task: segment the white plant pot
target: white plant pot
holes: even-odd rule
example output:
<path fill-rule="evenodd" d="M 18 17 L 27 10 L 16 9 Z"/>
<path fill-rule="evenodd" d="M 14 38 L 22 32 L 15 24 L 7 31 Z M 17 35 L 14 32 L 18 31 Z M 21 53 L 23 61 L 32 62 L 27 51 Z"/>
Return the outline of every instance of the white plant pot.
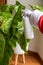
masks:
<path fill-rule="evenodd" d="M 24 54 L 26 52 L 23 51 L 18 43 L 16 43 L 16 47 L 14 48 L 13 49 L 15 54 Z M 28 48 L 29 42 L 26 47 L 26 50 L 28 50 Z"/>

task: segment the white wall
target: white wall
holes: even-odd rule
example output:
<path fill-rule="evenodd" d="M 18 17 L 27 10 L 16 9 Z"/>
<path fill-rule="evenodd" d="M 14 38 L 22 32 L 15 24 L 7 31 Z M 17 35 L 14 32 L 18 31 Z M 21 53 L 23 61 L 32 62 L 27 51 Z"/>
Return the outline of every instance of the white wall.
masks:
<path fill-rule="evenodd" d="M 38 52 L 42 59 L 43 59 L 43 35 L 37 30 L 34 31 L 35 37 L 34 39 L 30 41 L 29 48 L 29 50 L 31 50 L 35 52 Z M 18 0 L 19 2 L 26 6 L 26 8 L 30 8 L 29 5 L 30 3 L 32 5 L 37 4 L 42 6 L 43 4 L 42 5 L 43 1 L 43 0 Z M 7 0 L 7 4 L 15 4 L 16 0 Z"/>
<path fill-rule="evenodd" d="M 39 43 L 39 32 L 36 28 L 34 31 L 34 39 L 30 41 L 29 48 L 29 50 L 31 50 L 35 52 L 38 52 L 39 48 L 38 49 L 39 45 L 38 47 Z"/>
<path fill-rule="evenodd" d="M 38 53 L 42 59 L 43 61 L 43 35 L 40 31 L 36 29 L 34 32 L 35 38 L 30 42 L 29 46 L 29 50 L 31 50 Z"/>
<path fill-rule="evenodd" d="M 10 4 L 15 4 L 15 1 L 18 1 L 24 5 L 28 8 L 30 3 L 31 4 L 33 5 L 34 4 L 42 5 L 41 2 L 41 0 L 7 0 L 7 3 Z"/>
<path fill-rule="evenodd" d="M 16 0 L 7 0 L 7 4 L 15 4 L 16 2 Z"/>
<path fill-rule="evenodd" d="M 36 4 L 41 5 L 41 0 L 16 0 L 18 1 L 25 5 L 28 9 L 29 8 L 29 4 L 34 5 L 32 4 Z"/>
<path fill-rule="evenodd" d="M 38 52 L 40 56 L 42 59 L 43 61 L 43 33 L 42 35 L 39 31 L 40 38 L 39 36 L 39 47 L 38 45 L 39 49 Z"/>
<path fill-rule="evenodd" d="M 43 0 L 41 0 L 42 4 L 43 7 Z"/>

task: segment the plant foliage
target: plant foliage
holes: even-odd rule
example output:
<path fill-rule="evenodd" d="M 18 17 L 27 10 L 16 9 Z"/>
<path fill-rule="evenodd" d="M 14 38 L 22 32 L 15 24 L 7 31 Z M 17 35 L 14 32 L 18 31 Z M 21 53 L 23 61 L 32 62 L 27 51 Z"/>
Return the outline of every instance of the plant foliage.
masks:
<path fill-rule="evenodd" d="M 29 5 L 33 10 L 37 10 L 35 9 L 42 11 L 43 13 L 43 7 L 38 5 Z"/>
<path fill-rule="evenodd" d="M 15 5 L 9 5 L 5 4 L 0 6 L 0 65 L 8 65 L 9 63 L 10 57 L 12 56 L 14 52 L 13 51 L 13 47 L 17 46 L 16 45 L 16 42 L 18 42 L 18 43 L 25 52 L 26 52 L 27 39 L 26 41 L 24 34 L 24 29 L 22 17 L 21 14 L 22 16 L 22 10 L 26 7 L 24 6 L 17 1 Z M 12 13 L 14 10 L 15 14 L 13 15 Z"/>

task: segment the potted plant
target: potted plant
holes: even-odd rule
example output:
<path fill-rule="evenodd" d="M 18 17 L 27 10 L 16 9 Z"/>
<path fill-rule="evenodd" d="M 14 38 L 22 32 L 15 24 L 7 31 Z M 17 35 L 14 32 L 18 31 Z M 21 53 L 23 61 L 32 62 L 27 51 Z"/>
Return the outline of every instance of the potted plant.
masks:
<path fill-rule="evenodd" d="M 28 45 L 27 42 L 31 41 L 29 39 L 25 39 L 24 31 L 24 27 L 23 20 L 21 14 L 22 16 L 22 10 L 25 9 L 25 6 L 24 6 L 17 1 L 15 5 L 7 5 L 7 4 L 0 6 L 0 65 L 8 65 L 10 57 L 14 54 L 14 52 L 13 48 L 15 47 L 16 49 L 17 44 L 20 46 L 23 51 L 23 53 L 26 52 L 26 46 Z M 15 12 L 13 15 L 13 10 Z M 17 51 L 17 53 L 18 53 L 18 52 Z"/>

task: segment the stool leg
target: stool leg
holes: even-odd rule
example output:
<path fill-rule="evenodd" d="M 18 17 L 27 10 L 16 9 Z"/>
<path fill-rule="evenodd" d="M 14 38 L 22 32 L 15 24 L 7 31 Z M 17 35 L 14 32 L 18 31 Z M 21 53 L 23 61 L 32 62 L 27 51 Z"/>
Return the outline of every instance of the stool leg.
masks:
<path fill-rule="evenodd" d="M 18 54 L 16 54 L 15 63 L 15 65 L 17 65 L 18 58 Z"/>
<path fill-rule="evenodd" d="M 25 65 L 25 55 L 23 53 L 23 62 Z"/>

